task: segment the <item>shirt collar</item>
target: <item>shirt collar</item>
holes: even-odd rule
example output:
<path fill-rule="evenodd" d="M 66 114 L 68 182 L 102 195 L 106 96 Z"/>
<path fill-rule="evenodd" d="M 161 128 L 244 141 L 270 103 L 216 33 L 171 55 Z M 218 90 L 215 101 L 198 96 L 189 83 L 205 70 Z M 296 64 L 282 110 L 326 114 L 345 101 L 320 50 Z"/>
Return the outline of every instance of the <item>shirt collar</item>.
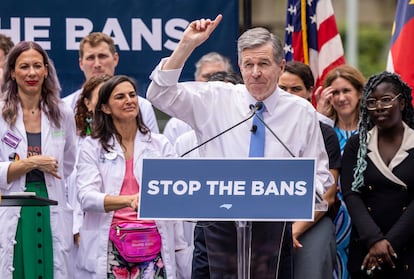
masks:
<path fill-rule="evenodd" d="M 272 115 L 276 108 L 276 105 L 280 97 L 281 92 L 284 92 L 278 87 L 276 87 L 275 91 L 269 96 L 264 100 L 262 102 L 264 103 L 265 107 L 264 113 L 265 111 L 271 115 Z M 249 92 L 247 92 L 247 93 L 247 100 L 249 104 L 255 104 L 259 101 L 254 98 L 253 98 Z M 252 112 L 251 111 L 248 105 L 248 113 Z"/>
<path fill-rule="evenodd" d="M 401 185 L 406 186 L 406 184 L 393 174 L 392 170 L 397 166 L 409 155 L 407 151 L 414 148 L 414 130 L 410 129 L 407 124 L 403 122 L 404 130 L 403 138 L 402 143 L 399 149 L 393 158 L 388 166 L 383 161 L 379 154 L 378 147 L 378 130 L 375 125 L 368 133 L 368 148 L 371 152 L 368 153 L 368 156 L 376 166 L 387 178 L 396 183 Z"/>

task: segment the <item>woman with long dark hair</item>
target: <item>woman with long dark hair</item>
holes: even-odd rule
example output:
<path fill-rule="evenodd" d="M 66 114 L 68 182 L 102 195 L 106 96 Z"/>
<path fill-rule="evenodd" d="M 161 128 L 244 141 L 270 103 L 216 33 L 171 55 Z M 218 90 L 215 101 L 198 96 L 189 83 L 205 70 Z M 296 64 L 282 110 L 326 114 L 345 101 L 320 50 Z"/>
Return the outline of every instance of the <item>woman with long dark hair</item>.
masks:
<path fill-rule="evenodd" d="M 165 136 L 151 133 L 143 121 L 139 110 L 136 86 L 133 80 L 126 76 L 114 76 L 102 85 L 99 91 L 99 96 L 93 119 L 91 137 L 84 138 L 80 150 L 77 171 L 78 198 L 85 215 L 80 232 L 81 238 L 78 259 L 78 278 L 116 278 L 122 274 L 128 278 L 176 278 L 178 273 L 176 259 L 191 252 L 190 248 L 185 242 L 182 235 L 175 234 L 175 229 L 183 226 L 175 226 L 176 222 L 170 221 L 137 220 L 138 197 L 140 192 L 142 161 L 143 157 L 161 157 L 175 156 L 171 145 Z"/>

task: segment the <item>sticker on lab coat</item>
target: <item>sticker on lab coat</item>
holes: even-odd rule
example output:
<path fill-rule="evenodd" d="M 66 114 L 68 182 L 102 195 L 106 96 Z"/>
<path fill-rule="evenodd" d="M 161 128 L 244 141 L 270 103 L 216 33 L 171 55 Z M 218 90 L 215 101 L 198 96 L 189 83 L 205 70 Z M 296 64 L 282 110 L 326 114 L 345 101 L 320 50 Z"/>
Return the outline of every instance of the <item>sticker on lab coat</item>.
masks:
<path fill-rule="evenodd" d="M 105 153 L 104 156 L 107 160 L 113 160 L 117 157 L 117 153 L 115 151 L 112 151 Z"/>
<path fill-rule="evenodd" d="M 17 153 L 11 153 L 8 158 L 9 158 L 9 161 L 17 161 L 21 158 L 20 157 Z"/>
<path fill-rule="evenodd" d="M 3 136 L 1 140 L 8 145 L 13 148 L 16 149 L 19 144 L 20 143 L 22 139 L 14 134 L 10 131 L 7 131 L 5 135 Z"/>

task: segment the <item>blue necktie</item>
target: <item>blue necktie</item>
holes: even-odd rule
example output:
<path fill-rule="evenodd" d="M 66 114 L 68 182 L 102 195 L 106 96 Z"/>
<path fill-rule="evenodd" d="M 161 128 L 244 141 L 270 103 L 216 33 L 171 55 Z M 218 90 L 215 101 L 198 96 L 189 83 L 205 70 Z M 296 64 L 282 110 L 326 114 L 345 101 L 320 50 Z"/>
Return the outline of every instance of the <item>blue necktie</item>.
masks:
<path fill-rule="evenodd" d="M 249 157 L 264 157 L 265 135 L 265 127 L 263 123 L 263 122 L 258 119 L 258 116 L 263 119 L 263 112 L 265 108 L 265 106 L 263 102 L 257 102 L 255 106 L 261 109 L 257 110 L 256 114 L 253 118 L 252 132 L 251 135 L 250 142 Z"/>

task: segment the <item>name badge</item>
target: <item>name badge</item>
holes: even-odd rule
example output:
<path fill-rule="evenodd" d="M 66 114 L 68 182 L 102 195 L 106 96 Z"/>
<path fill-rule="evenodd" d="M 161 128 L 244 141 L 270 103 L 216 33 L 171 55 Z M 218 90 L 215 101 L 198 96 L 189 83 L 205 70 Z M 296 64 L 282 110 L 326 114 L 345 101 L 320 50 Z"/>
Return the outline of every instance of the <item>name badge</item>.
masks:
<path fill-rule="evenodd" d="M 117 157 L 117 153 L 115 151 L 111 151 L 109 152 L 104 154 L 104 157 L 108 160 L 113 160 Z"/>

